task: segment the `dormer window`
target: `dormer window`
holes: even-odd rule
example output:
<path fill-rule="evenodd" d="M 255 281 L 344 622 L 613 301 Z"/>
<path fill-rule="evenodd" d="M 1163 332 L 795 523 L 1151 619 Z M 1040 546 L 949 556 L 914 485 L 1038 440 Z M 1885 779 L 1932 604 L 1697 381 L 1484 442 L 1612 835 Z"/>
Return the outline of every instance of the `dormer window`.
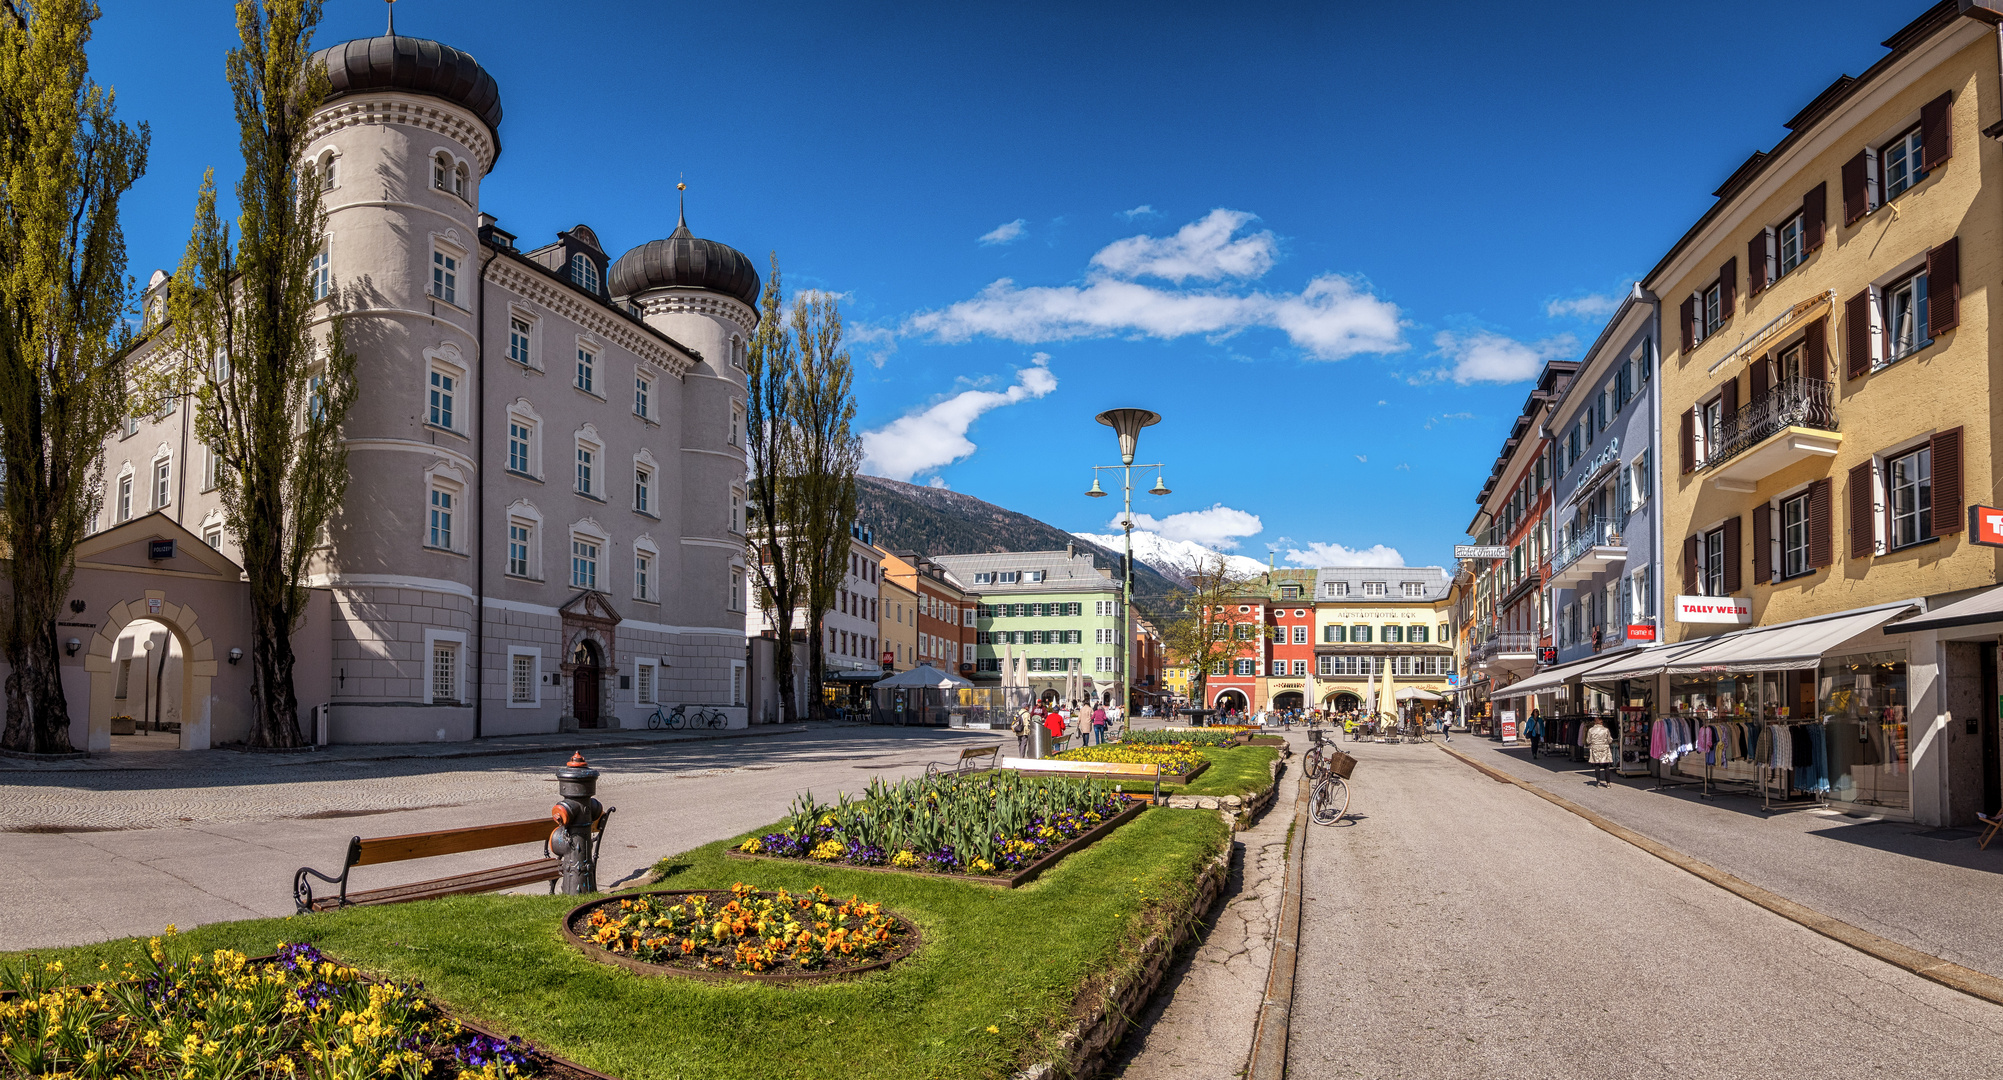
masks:
<path fill-rule="evenodd" d="M 1041 570 L 1024 571 L 1023 581 L 1026 583 L 1040 583 L 1044 581 L 1045 577 L 1045 572 Z"/>
<path fill-rule="evenodd" d="M 570 275 L 573 282 L 581 289 L 596 295 L 599 290 L 600 277 L 596 265 L 586 254 L 578 253 L 573 255 L 570 264 Z"/>
<path fill-rule="evenodd" d="M 1017 584 L 1019 577 L 1018 572 L 1010 571 L 1005 571 L 997 573 L 996 578 L 996 584 Z"/>
<path fill-rule="evenodd" d="M 990 572 L 976 572 L 974 575 L 974 584 L 979 585 L 988 585 L 993 583 L 994 575 Z"/>

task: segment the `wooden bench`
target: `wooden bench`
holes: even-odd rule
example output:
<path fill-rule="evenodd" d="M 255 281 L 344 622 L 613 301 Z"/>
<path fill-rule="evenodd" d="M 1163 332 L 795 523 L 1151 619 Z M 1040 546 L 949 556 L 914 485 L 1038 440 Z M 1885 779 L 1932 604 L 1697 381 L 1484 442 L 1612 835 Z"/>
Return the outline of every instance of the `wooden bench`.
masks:
<path fill-rule="evenodd" d="M 979 771 L 994 768 L 1001 746 L 997 744 L 992 746 L 963 748 L 954 762 L 929 762 L 926 767 L 927 778 L 945 774 L 959 774 L 971 771 Z M 985 764 L 969 764 L 983 758 L 987 759 Z"/>
<path fill-rule="evenodd" d="M 1151 782 L 1153 786 L 1151 801 L 1157 803 L 1161 802 L 1159 764 L 1138 764 L 1037 758 L 1003 757 L 1000 768 L 1015 770 L 1025 775 L 1090 777 L 1119 781 L 1134 780 Z M 1133 799 L 1147 796 L 1128 796 Z"/>
<path fill-rule="evenodd" d="M 557 825 L 549 818 L 368 839 L 351 837 L 338 878 L 304 866 L 295 874 L 294 895 L 298 914 L 349 906 L 378 905 L 508 889 L 543 882 L 553 885 L 561 876 L 561 861 L 550 853 L 549 840 Z M 540 842 L 543 846 L 542 857 L 519 863 L 430 880 L 349 893 L 348 876 L 354 867 L 403 861 Z M 340 886 L 337 896 L 314 897 L 308 876 Z M 594 861 L 613 808 L 608 807 L 594 829 Z"/>

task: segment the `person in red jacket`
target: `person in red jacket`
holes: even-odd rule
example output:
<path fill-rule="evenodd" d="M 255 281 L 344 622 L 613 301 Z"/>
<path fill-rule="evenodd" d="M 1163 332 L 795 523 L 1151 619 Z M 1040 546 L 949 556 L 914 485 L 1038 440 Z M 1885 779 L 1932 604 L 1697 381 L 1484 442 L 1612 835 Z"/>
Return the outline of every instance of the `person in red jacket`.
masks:
<path fill-rule="evenodd" d="M 1044 721 L 1045 726 L 1053 743 L 1058 743 L 1065 737 L 1066 725 L 1065 718 L 1054 704 L 1050 709 Z"/>

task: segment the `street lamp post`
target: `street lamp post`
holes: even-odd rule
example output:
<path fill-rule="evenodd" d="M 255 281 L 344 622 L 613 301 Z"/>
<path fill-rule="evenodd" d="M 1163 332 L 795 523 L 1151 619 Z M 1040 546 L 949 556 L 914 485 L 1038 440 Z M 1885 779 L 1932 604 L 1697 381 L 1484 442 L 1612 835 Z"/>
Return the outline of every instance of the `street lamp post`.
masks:
<path fill-rule="evenodd" d="M 1093 485 L 1085 494 L 1091 497 L 1104 497 L 1108 494 L 1100 485 L 1098 473 L 1102 469 L 1118 469 L 1122 471 L 1124 504 L 1121 522 L 1125 543 L 1122 602 L 1119 614 L 1122 649 L 1120 676 L 1122 697 L 1122 736 L 1131 728 L 1131 700 L 1133 645 L 1131 618 L 1133 583 L 1133 555 L 1132 470 L 1135 466 L 1135 450 L 1140 429 L 1159 423 L 1160 415 L 1145 409 L 1123 408 L 1104 411 L 1096 417 L 1098 422 L 1114 429 L 1118 436 L 1122 463 L 1118 465 L 1093 466 Z M 1156 484 L 1148 493 L 1156 495 L 1170 495 L 1161 478 L 1162 462 L 1139 466 L 1157 468 L 1158 474 Z"/>

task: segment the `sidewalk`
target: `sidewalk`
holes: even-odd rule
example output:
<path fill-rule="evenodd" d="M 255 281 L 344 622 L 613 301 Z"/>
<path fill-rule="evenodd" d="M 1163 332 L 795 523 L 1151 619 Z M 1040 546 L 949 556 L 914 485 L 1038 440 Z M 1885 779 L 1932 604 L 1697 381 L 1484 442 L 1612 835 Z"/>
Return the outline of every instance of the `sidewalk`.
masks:
<path fill-rule="evenodd" d="M 75 760 L 39 761 L 0 754 L 0 773 L 97 772 L 131 770 L 236 770 L 251 766 L 278 767 L 345 762 L 364 762 L 412 759 L 453 759 L 653 745 L 666 743 L 766 737 L 836 727 L 854 727 L 858 724 L 804 723 L 759 725 L 748 728 L 692 731 L 655 731 L 635 729 L 582 730 L 564 733 L 491 737 L 470 741 L 396 744 L 340 744 L 293 752 L 265 752 L 226 748 L 183 751 L 173 747 L 177 736 L 171 733 L 114 737 L 114 750 Z M 147 748 L 148 740 L 163 748 Z"/>
<path fill-rule="evenodd" d="M 1995 919 L 1996 898 L 2003 885 L 2003 843 L 1978 851 L 1975 831 L 1853 817 L 1819 808 L 1761 814 L 1757 798 L 1732 793 L 1703 798 L 1693 786 L 1653 791 L 1654 778 L 1627 778 L 1603 789 L 1590 784 L 1590 767 L 1565 759 L 1529 758 L 1529 751 L 1478 739 L 1454 742 L 1454 747 L 1493 768 L 1561 796 L 1701 861 L 1796 902 L 1899 943 L 2003 978 L 2003 933 Z"/>

